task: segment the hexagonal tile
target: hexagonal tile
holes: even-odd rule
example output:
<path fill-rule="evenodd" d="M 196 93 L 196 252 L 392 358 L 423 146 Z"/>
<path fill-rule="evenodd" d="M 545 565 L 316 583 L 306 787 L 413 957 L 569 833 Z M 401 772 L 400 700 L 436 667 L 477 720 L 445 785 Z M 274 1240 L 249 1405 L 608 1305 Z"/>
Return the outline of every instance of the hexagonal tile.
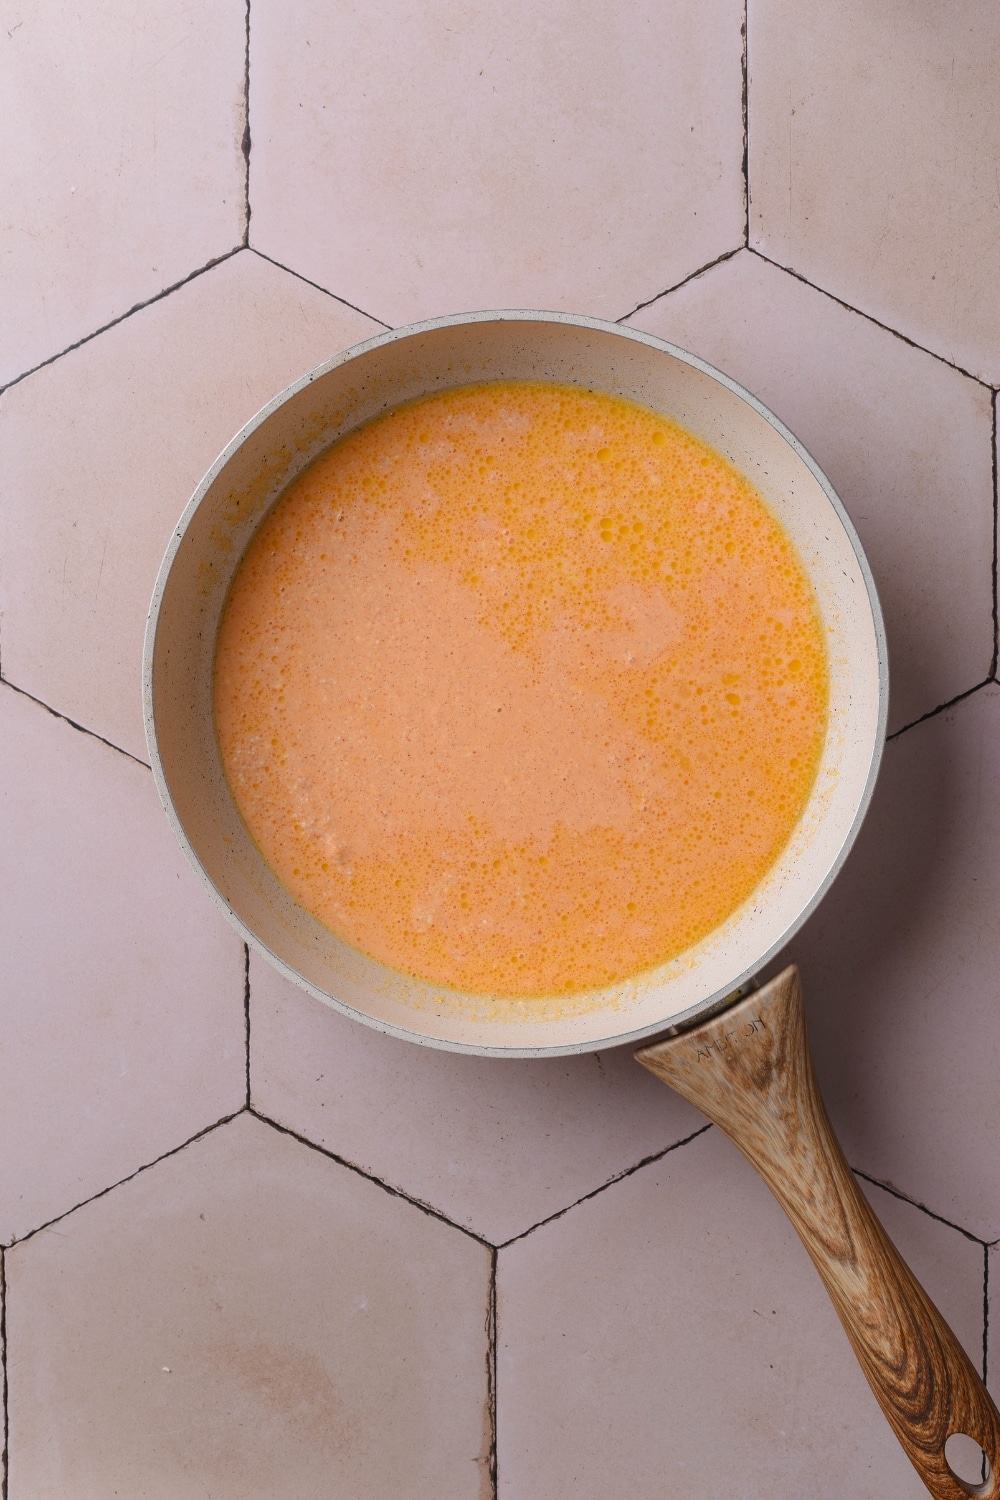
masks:
<path fill-rule="evenodd" d="M 1000 115 L 996 107 L 996 78 L 1000 60 L 1000 16 L 990 0 L 968 0 L 960 7 L 913 8 L 899 0 L 875 7 L 856 0 L 833 6 L 784 0 L 754 0 L 749 24 L 749 147 L 752 245 L 990 383 L 1000 382 L 1000 196 L 995 165 L 1000 148 Z"/>
<path fill-rule="evenodd" d="M 492 1242 L 499 1244 L 705 1125 L 702 1117 L 635 1063 L 629 1048 L 560 1059 L 484 1059 L 441 1052 L 382 1035 L 349 1020 L 289 984 L 254 955 L 251 961 L 251 1081 L 253 1105 L 262 1112 L 469 1227 Z"/>
<path fill-rule="evenodd" d="M 141 653 L 146 614 L 160 560 L 177 518 L 206 469 L 241 425 L 289 382 L 345 347 L 378 331 L 375 323 L 246 251 L 14 387 L 0 401 L 0 476 L 6 499 L 3 594 L 3 665 L 5 678 L 140 758 L 146 757 L 141 698 Z"/>
<path fill-rule="evenodd" d="M 490 1268 L 487 1249 L 325 1158 L 244 1115 L 8 1254 L 8 1340 L 10 1355 L 10 1500 L 128 1495 L 167 1500 L 183 1495 L 232 1500 L 342 1496 L 374 1500 L 393 1495 L 437 1500 L 481 1497 L 488 1441 L 486 1331 Z"/>
<path fill-rule="evenodd" d="M 788 950 L 801 967 L 818 1071 L 828 1103 L 851 1163 L 988 1241 L 1000 1236 L 1000 1037 L 997 1026 L 1000 811 L 1000 689 L 992 685 L 889 743 L 873 805 L 854 851 L 829 894 Z"/>
<path fill-rule="evenodd" d="M 239 244 L 245 227 L 244 86 L 245 20 L 243 6 L 222 0 L 169 0 L 154 7 L 76 6 L 64 0 L 36 0 L 28 7 L 4 4 L 0 71 L 4 149 L 0 171 L 0 197 L 4 204 L 2 264 L 4 340 L 0 360 L 0 384 L 15 378 Z"/>
<path fill-rule="evenodd" d="M 648 0 L 540 8 L 529 0 L 509 0 L 502 8 L 462 6 L 451 0 L 408 6 L 331 6 L 320 0 L 255 0 L 251 33 L 251 244 L 389 323 L 484 307 L 556 307 L 616 318 L 744 240 L 741 79 L 743 0 L 677 0 L 667 9 Z"/>
<path fill-rule="evenodd" d="M 782 418 L 827 472 L 857 526 L 872 565 L 886 617 L 891 671 L 891 732 L 986 678 L 993 653 L 992 585 L 993 509 L 991 397 L 986 389 L 747 251 L 741 253 L 635 315 L 630 322 L 696 352 L 743 383 Z"/>
<path fill-rule="evenodd" d="M 817 1493 L 827 1500 L 919 1500 L 927 1494 L 880 1413 L 806 1253 L 766 1188 L 728 1142 L 715 1129 L 500 1252 L 498 1270 L 498 1464 L 501 1500 L 587 1500 L 619 1495 L 790 1500 Z M 877 1213 L 978 1364 L 982 1342 L 983 1248 L 878 1189 L 871 1190 Z"/>
<path fill-rule="evenodd" d="M 245 1091 L 242 945 L 206 899 L 169 832 L 148 771 L 5 686 L 0 686 L 0 1001 L 3 1041 L 0 1056 L 0 1240 L 22 1235 L 149 1162 L 241 1105 Z"/>

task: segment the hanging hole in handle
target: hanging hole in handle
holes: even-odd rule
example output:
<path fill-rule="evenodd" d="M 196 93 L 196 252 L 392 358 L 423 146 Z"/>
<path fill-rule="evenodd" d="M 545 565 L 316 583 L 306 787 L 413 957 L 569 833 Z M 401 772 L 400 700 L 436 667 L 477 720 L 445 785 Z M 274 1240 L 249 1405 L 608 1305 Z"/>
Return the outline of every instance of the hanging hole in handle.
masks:
<path fill-rule="evenodd" d="M 949 1437 L 945 1445 L 945 1459 L 953 1476 L 969 1489 L 970 1494 L 986 1493 L 986 1487 L 991 1476 L 991 1466 L 981 1446 L 971 1437 L 963 1433 L 956 1432 Z"/>

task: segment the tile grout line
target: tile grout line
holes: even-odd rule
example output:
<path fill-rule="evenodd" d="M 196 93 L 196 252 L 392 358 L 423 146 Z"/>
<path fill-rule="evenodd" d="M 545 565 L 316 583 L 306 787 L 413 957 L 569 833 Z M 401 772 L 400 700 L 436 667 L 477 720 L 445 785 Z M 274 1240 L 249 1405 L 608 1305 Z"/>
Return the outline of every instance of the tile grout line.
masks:
<path fill-rule="evenodd" d="M 250 976 L 250 952 L 248 944 L 244 942 L 244 992 L 243 996 L 244 1010 L 245 1042 L 245 1107 L 248 1111 L 251 1106 L 251 1055 L 250 1051 L 251 1037 L 251 1027 L 250 1004 L 251 995 Z"/>
<path fill-rule="evenodd" d="M 250 187 L 250 164 L 251 142 L 250 117 L 250 0 L 246 0 L 245 7 L 244 89 L 244 130 L 241 145 L 241 149 L 244 160 L 244 221 L 243 246 L 248 249 L 251 218 Z"/>
<path fill-rule="evenodd" d="M 748 24 L 749 0 L 744 0 L 744 9 L 742 27 L 742 97 L 743 147 L 742 167 L 744 190 L 744 246 L 749 249 L 750 231 L 749 137 L 748 45 Z"/>
<path fill-rule="evenodd" d="M 987 381 L 939 353 L 920 344 L 903 333 L 813 282 L 800 272 L 773 259 L 748 242 L 726 252 L 687 275 L 678 282 L 640 303 L 614 321 L 619 324 L 705 274 L 716 266 L 729 260 L 744 250 L 781 272 L 792 277 L 849 312 L 869 322 L 913 349 L 947 366 L 989 392 L 995 405 L 999 387 L 994 387 Z M 749 196 L 749 180 L 747 176 L 747 193 Z"/>
<path fill-rule="evenodd" d="M 1000 629 L 998 629 L 998 522 L 1000 518 L 998 490 L 998 392 L 994 390 L 991 397 L 992 413 L 992 437 L 991 442 L 992 458 L 993 512 L 993 551 L 992 572 L 994 645 L 990 673 L 991 679 L 996 679 L 1000 652 Z"/>
<path fill-rule="evenodd" d="M 425 1201 L 411 1195 L 335 1152 L 265 1114 L 252 1104 L 246 1112 L 266 1126 L 297 1141 L 307 1148 L 323 1156 L 373 1184 L 389 1195 L 410 1204 L 423 1213 L 470 1238 L 491 1251 L 496 1248 L 481 1235 L 450 1218 L 440 1210 Z"/>
<path fill-rule="evenodd" d="M 185 1150 L 193 1144 L 226 1125 L 243 1113 L 248 1113 L 242 1105 L 237 1109 L 206 1126 L 178 1145 L 171 1148 L 152 1160 L 141 1165 L 129 1174 L 77 1203 L 19 1237 L 15 1237 L 4 1246 L 0 1246 L 0 1252 L 8 1251 L 31 1240 L 79 1210 L 115 1191 L 165 1161 Z"/>
<path fill-rule="evenodd" d="M 994 392 L 995 388 L 988 382 L 947 357 L 927 348 L 905 334 L 808 279 L 804 274 L 775 260 L 752 244 L 748 244 L 747 248 L 751 254 L 777 269 L 786 273 L 848 311 L 866 320 L 912 348 L 944 364 L 987 390 Z"/>
<path fill-rule="evenodd" d="M 984 688 L 993 684 L 995 678 L 992 674 L 980 682 L 958 694 L 953 698 L 934 708 L 887 736 L 887 743 L 894 740 L 923 723 L 935 717 L 968 698 Z"/>
<path fill-rule="evenodd" d="M 0 387 L 0 395 L 9 390 L 40 370 L 49 366 L 145 309 L 154 305 L 234 256 L 242 252 L 245 247 L 241 242 L 220 255 L 212 258 L 201 266 L 146 300 L 138 302 L 126 311 L 67 346 L 63 349 L 13 378 Z"/>
<path fill-rule="evenodd" d="M 709 262 L 696 269 L 676 283 L 641 302 L 626 313 L 614 320 L 618 324 L 624 323 L 636 314 L 705 274 L 715 267 L 729 260 L 747 247 L 741 243 L 734 248 L 725 252 Z"/>
<path fill-rule="evenodd" d="M 644 1168 L 661 1160 L 673 1151 L 678 1150 L 713 1128 L 710 1121 L 683 1139 L 673 1143 L 659 1152 L 648 1155 L 632 1166 L 613 1176 L 598 1187 L 583 1195 L 579 1199 L 532 1225 L 527 1229 L 500 1244 L 497 1249 L 506 1249 L 538 1230 L 560 1219 L 581 1204 L 598 1196 L 614 1185 L 624 1180 Z"/>
<path fill-rule="evenodd" d="M 259 247 L 251 246 L 250 249 L 253 254 L 270 264 L 310 286 L 343 305 L 378 324 L 388 331 L 392 331 L 392 325 L 359 307 L 288 266 L 262 251 Z"/>
<path fill-rule="evenodd" d="M 497 1286 L 498 1252 L 496 1248 L 491 1248 L 490 1276 L 486 1326 L 487 1340 L 487 1359 L 486 1363 L 489 1447 L 486 1459 L 486 1465 L 490 1483 L 492 1500 L 498 1500 L 497 1419 Z"/>
<path fill-rule="evenodd" d="M 938 1222 L 954 1230 L 970 1241 L 986 1249 L 989 1244 L 969 1230 L 937 1213 L 922 1203 L 889 1184 L 874 1177 L 856 1168 L 850 1168 L 855 1176 L 870 1184 L 878 1187 L 897 1199 L 906 1203 Z"/>
<path fill-rule="evenodd" d="M 152 771 L 149 764 L 96 732 L 78 723 L 27 691 L 0 675 L 0 684 L 37 705 L 52 716 L 64 722 L 78 732 L 95 740 L 122 755 L 148 772 Z"/>
<path fill-rule="evenodd" d="M 982 1376 L 984 1384 L 988 1384 L 988 1349 L 989 1327 L 989 1247 L 984 1244 L 983 1249 L 984 1273 L 983 1278 L 984 1289 L 983 1304 L 983 1334 L 982 1357 Z"/>
<path fill-rule="evenodd" d="M 4 1248 L 0 1245 L 0 1385 L 2 1389 L 2 1446 L 2 1458 L 0 1458 L 0 1498 L 7 1500 L 8 1491 L 9 1430 L 8 1379 L 6 1305 L 6 1269 Z"/>
<path fill-rule="evenodd" d="M 984 1268 L 983 1283 L 984 1287 L 983 1314 L 982 1378 L 984 1386 L 988 1386 L 988 1347 L 989 1325 L 989 1248 L 985 1244 L 983 1248 Z M 982 1483 L 985 1485 L 990 1477 L 990 1466 L 988 1458 L 984 1450 L 981 1469 Z"/>

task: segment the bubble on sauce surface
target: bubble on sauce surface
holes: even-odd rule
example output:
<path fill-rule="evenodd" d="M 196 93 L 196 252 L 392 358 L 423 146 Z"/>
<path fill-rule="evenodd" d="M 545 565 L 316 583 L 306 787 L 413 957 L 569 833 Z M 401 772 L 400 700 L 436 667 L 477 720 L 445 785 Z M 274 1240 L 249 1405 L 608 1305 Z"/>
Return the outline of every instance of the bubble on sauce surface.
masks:
<path fill-rule="evenodd" d="M 351 944 L 402 971 L 473 993 L 561 994 L 613 983 L 676 956 L 720 924 L 748 897 L 784 848 L 809 796 L 825 735 L 828 688 L 822 628 L 810 583 L 789 539 L 752 486 L 707 446 L 663 417 L 607 394 L 534 382 L 499 382 L 456 389 L 398 408 L 340 441 L 299 478 L 264 522 L 237 575 L 219 634 L 215 708 L 224 764 L 240 810 L 266 858 L 300 903 Z"/>

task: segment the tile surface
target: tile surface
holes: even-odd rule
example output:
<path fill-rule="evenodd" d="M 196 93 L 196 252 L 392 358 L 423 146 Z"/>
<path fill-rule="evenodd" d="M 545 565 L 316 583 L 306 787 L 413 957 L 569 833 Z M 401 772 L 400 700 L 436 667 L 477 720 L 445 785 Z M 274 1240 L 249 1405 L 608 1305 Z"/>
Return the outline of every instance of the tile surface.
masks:
<path fill-rule="evenodd" d="M 1 605 L 3 676 L 139 758 L 146 758 L 140 684 L 143 632 L 153 584 L 171 531 L 201 476 L 239 427 L 289 382 L 352 343 L 379 331 L 376 324 L 246 251 L 10 390 L 0 400 L 0 481 L 6 494 Z"/>
<path fill-rule="evenodd" d="M 782 418 L 827 473 L 857 527 L 873 570 L 887 624 L 891 678 L 890 733 L 986 678 L 993 654 L 992 584 L 993 514 L 991 395 L 983 387 L 746 251 L 741 253 L 635 315 L 629 323 L 690 349 L 738 380 Z"/>
<path fill-rule="evenodd" d="M 615 318 L 743 241 L 741 0 L 675 0 L 668 6 L 634 0 L 615 6 L 512 0 L 502 7 L 477 7 L 439 0 L 421 6 L 330 6 L 319 0 L 255 0 L 251 38 L 251 244 L 390 324 L 483 307 L 556 307 Z"/>
<path fill-rule="evenodd" d="M 797 1500 L 808 1494 L 856 1500 L 918 1500 L 927 1495 L 875 1403 L 809 1259 L 768 1191 L 727 1141 L 714 1130 L 500 1252 L 498 1271 L 498 1467 L 502 1500 L 603 1500 L 610 1495 L 679 1500 Z M 982 1345 L 983 1249 L 877 1188 L 872 1201 L 903 1253 L 978 1364 Z"/>
<path fill-rule="evenodd" d="M 1000 904 L 1000 804 L 995 793 L 1000 764 L 1000 689 L 993 685 L 889 744 L 871 810 L 853 854 L 826 899 L 787 951 L 800 963 L 820 1082 L 851 1163 L 989 1241 L 1000 1236 L 1000 1039 L 997 1034 L 997 939 Z"/>
<path fill-rule="evenodd" d="M 614 1176 L 704 1126 L 703 1117 L 634 1062 L 630 1047 L 569 1058 L 537 1060 L 483 1059 L 445 1053 L 383 1036 L 346 1018 L 292 986 L 255 955 L 251 959 L 252 1101 L 263 1113 L 432 1206 L 495 1243 L 501 1243 L 595 1189 Z"/>
<path fill-rule="evenodd" d="M 100 1191 L 241 1105 L 245 1090 L 242 944 L 207 901 L 169 832 L 149 772 L 6 687 L 0 687 L 0 1005 L 3 1041 L 0 1056 L 0 1242 L 18 1237 Z"/>
<path fill-rule="evenodd" d="M 800 961 L 820 1079 L 852 1162 L 949 1222 L 873 1187 L 878 1211 L 975 1358 L 983 1344 L 984 1240 L 1000 1242 L 1000 803 L 1000 687 L 904 728 L 989 673 L 994 643 L 990 390 L 1000 379 L 999 14 L 984 0 L 948 6 L 736 0 L 364 5 L 302 0 L 167 0 L 153 10 L 116 0 L 0 0 L 0 389 L 0 509 L 0 663 L 5 679 L 84 726 L 84 733 L 0 684 L 0 1240 L 6 1259 L 11 1500 L 272 1500 L 460 1500 L 918 1500 L 924 1493 L 879 1414 L 808 1260 L 768 1193 L 723 1139 L 622 1050 L 556 1061 L 488 1061 L 420 1049 L 357 1027 L 252 961 L 251 1070 L 255 1105 L 280 1125 L 238 1111 L 245 1096 L 243 949 L 185 866 L 158 803 L 145 758 L 138 677 L 146 609 L 165 543 L 195 484 L 238 427 L 292 379 L 386 324 L 487 305 L 553 307 L 635 320 L 728 369 L 778 412 L 829 472 L 857 523 L 877 575 L 891 637 L 894 740 L 857 850 L 789 954 Z M 498 1472 L 490 1454 L 489 1248 L 499 1242 Z M 993 1246 L 989 1368 L 1000 1371 L 1000 1271 Z M 751 203 L 744 219 L 744 102 L 748 102 Z"/>
<path fill-rule="evenodd" d="M 996 80 L 1000 59 L 1000 14 L 990 0 L 962 0 L 957 6 L 910 5 L 901 0 L 874 6 L 855 0 L 832 6 L 816 0 L 751 0 L 749 16 L 749 139 L 751 244 L 833 293 L 987 381 L 1000 383 L 1000 186 L 995 165 L 1000 148 L 1000 115 L 996 107 Z"/>
<path fill-rule="evenodd" d="M 16 1250 L 8 1255 L 8 1335 L 12 1370 L 9 1500 L 104 1500 L 117 1493 L 152 1500 L 248 1500 L 259 1497 L 444 1500 L 477 1500 L 482 1492 L 489 1256 L 483 1246 L 245 1115 Z"/>
<path fill-rule="evenodd" d="M 3 0 L 0 4 L 0 202 L 4 204 L 0 237 L 0 316 L 5 331 L 0 350 L 0 385 L 22 374 L 240 243 L 244 228 L 244 7 L 235 0 L 167 0 L 153 7 L 124 7 L 108 0 L 81 8 L 64 0 Z"/>

